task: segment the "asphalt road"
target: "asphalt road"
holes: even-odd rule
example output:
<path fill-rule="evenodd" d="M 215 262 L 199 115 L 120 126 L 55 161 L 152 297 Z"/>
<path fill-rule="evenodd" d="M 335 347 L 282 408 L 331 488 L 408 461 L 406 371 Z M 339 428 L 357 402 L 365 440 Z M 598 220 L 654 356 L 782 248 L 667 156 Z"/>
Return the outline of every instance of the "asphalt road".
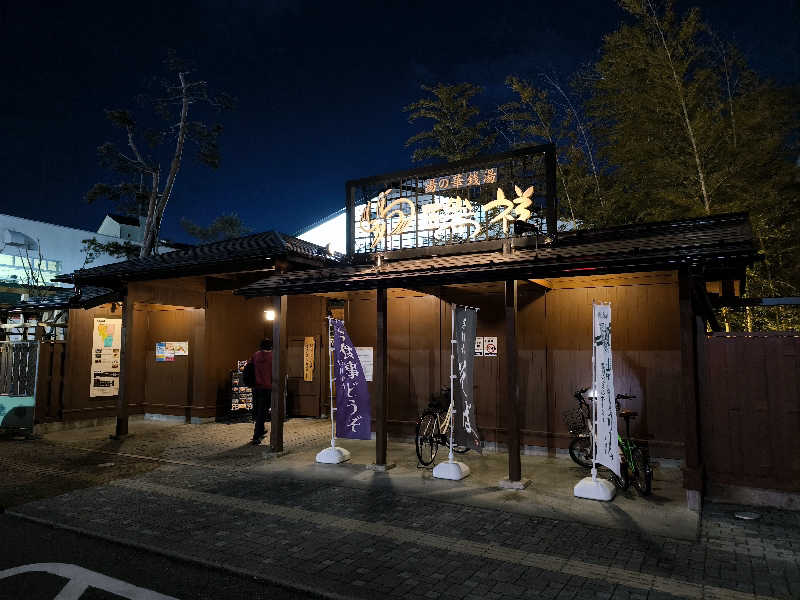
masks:
<path fill-rule="evenodd" d="M 166 596 L 182 600 L 199 599 L 253 600 L 262 599 L 274 600 L 311 598 L 315 596 L 198 565 L 175 560 L 102 540 L 0 514 L 0 572 L 19 566 L 38 563 L 57 563 L 76 566 L 152 592 L 141 596 L 142 600 L 161 599 Z M 0 580 L 0 600 L 53 600 L 69 580 L 62 576 L 38 572 L 13 575 Z M 118 600 L 123 597 L 90 585 L 82 594 L 64 597 L 84 600 Z M 66 572 L 84 573 L 86 578 L 97 577 L 72 567 L 61 567 Z"/>

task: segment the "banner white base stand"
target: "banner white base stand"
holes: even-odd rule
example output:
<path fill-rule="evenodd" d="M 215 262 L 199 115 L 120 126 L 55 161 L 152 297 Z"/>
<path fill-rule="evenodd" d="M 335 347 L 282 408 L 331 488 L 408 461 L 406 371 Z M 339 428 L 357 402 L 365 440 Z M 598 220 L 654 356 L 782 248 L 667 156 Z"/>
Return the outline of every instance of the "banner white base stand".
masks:
<path fill-rule="evenodd" d="M 611 501 L 615 495 L 616 489 L 613 483 L 605 479 L 599 479 L 590 476 L 584 478 L 575 485 L 574 490 L 574 496 L 581 498 L 603 501 Z"/>
<path fill-rule="evenodd" d="M 470 468 L 465 464 L 457 461 L 451 462 L 443 462 L 435 466 L 433 470 L 433 477 L 436 478 L 452 480 L 460 480 L 466 477 L 470 474 Z"/>
<path fill-rule="evenodd" d="M 336 464 L 350 460 L 351 456 L 349 451 L 340 447 L 328 447 L 316 454 L 316 462 L 328 464 Z"/>

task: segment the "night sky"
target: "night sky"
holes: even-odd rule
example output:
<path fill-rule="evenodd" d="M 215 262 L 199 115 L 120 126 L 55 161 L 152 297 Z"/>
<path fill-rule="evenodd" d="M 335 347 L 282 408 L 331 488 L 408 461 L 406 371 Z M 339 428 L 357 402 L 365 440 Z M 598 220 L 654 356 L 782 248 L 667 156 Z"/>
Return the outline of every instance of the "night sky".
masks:
<path fill-rule="evenodd" d="M 96 160 L 96 147 L 104 141 L 121 139 L 104 118 L 103 109 L 133 106 L 133 96 L 143 91 L 147 76 L 159 72 L 168 47 L 195 61 L 213 90 L 226 91 L 238 99 L 237 109 L 223 117 L 222 166 L 216 171 L 185 160 L 165 217 L 161 236 L 189 242 L 178 223 L 182 215 L 204 224 L 223 212 L 236 211 L 255 230 L 277 229 L 290 233 L 344 205 L 344 181 L 412 166 L 404 141 L 419 129 L 409 124 L 402 107 L 420 97 L 420 83 L 475 81 L 488 89 L 482 101 L 487 108 L 511 99 L 503 83 L 509 73 L 533 79 L 544 70 L 566 79 L 577 66 L 595 59 L 603 34 L 614 30 L 624 15 L 611 0 L 501 2 L 269 2 L 265 1 L 123 2 L 37 2 L 30 0 L 0 0 L 0 212 L 94 230 L 110 205 L 87 206 L 82 198 L 92 184 L 108 179 Z M 783 83 L 800 82 L 800 3 L 796 0 L 681 2 L 679 8 L 699 4 L 708 22 L 725 38 L 735 40 L 757 70 Z"/>

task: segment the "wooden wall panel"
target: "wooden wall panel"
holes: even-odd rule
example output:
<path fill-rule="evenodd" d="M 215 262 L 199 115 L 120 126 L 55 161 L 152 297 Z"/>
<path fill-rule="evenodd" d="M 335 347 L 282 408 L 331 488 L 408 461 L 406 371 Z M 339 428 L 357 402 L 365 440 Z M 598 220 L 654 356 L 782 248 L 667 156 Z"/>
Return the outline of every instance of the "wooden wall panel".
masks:
<path fill-rule="evenodd" d="M 35 423 L 44 423 L 62 420 L 62 415 L 64 396 L 64 372 L 67 341 L 40 342 L 39 353 L 38 374 L 36 388 L 36 404 L 34 413 Z"/>
<path fill-rule="evenodd" d="M 612 340 L 616 392 L 638 395 L 625 405 L 641 414 L 632 423 L 631 434 L 643 438 L 653 437 L 651 444 L 654 456 L 681 457 L 684 435 L 679 383 L 680 367 L 677 285 L 673 283 L 554 289 L 547 293 L 548 405 L 551 417 L 550 424 L 558 447 L 568 446 L 569 437 L 561 417 L 562 412 L 574 407 L 573 393 L 577 388 L 591 386 L 591 301 L 610 301 L 612 305 Z"/>
<path fill-rule="evenodd" d="M 206 409 L 199 391 L 197 397 L 191 396 L 192 386 L 191 382 L 194 359 L 205 356 L 205 349 L 197 334 L 204 324 L 204 310 L 179 307 L 169 307 L 157 308 L 146 304 L 143 316 L 147 323 L 142 335 L 145 351 L 143 398 L 146 412 L 150 413 L 189 417 L 205 416 Z M 156 363 L 155 358 L 155 346 L 158 341 L 189 341 L 189 354 L 185 356 L 176 356 L 174 361 Z"/>
<path fill-rule="evenodd" d="M 704 353 L 706 369 L 701 375 L 703 393 L 700 398 L 702 457 L 710 483 L 773 489 L 792 492 L 800 492 L 800 453 L 796 449 L 796 438 L 800 425 L 800 398 L 797 391 L 800 386 L 800 336 L 775 334 L 717 334 L 708 336 L 700 349 Z"/>
<path fill-rule="evenodd" d="M 408 321 L 409 341 L 408 348 L 409 380 L 408 399 L 405 403 L 401 400 L 393 404 L 393 409 L 389 414 L 389 419 L 415 423 L 419 415 L 428 405 L 431 399 L 449 380 L 441 378 L 441 364 L 443 356 L 447 365 L 447 377 L 449 377 L 449 352 L 443 355 L 440 351 L 442 333 L 449 333 L 449 329 L 442 328 L 440 300 L 433 296 L 414 293 L 407 298 L 409 308 Z"/>
<path fill-rule="evenodd" d="M 230 371 L 236 368 L 238 360 L 247 360 L 258 348 L 260 341 L 266 337 L 272 338 L 272 323 L 266 321 L 264 312 L 267 306 L 271 306 L 271 298 L 247 300 L 230 292 L 208 292 L 207 297 L 207 307 L 205 313 L 205 336 L 206 358 L 204 384 L 209 416 L 226 414 L 230 406 Z"/>
<path fill-rule="evenodd" d="M 90 309 L 73 309 L 69 311 L 69 326 L 67 332 L 66 349 L 64 363 L 63 406 L 63 421 L 71 421 L 115 416 L 117 396 L 89 397 L 93 318 L 121 318 L 121 308 L 118 304 L 112 313 L 112 304 L 106 304 Z M 132 402 L 129 407 L 129 414 L 140 414 L 144 411 L 140 402 Z"/>
<path fill-rule="evenodd" d="M 546 305 L 544 289 L 532 286 L 520 285 L 518 291 L 518 316 L 517 335 L 518 359 L 517 363 L 521 413 L 520 420 L 524 443 L 541 446 L 548 446 L 549 416 L 547 401 L 547 383 L 546 372 L 547 368 L 546 319 Z"/>
<path fill-rule="evenodd" d="M 411 399 L 411 377 L 410 342 L 411 331 L 410 320 L 413 298 L 390 294 L 387 300 L 388 376 L 387 420 L 397 421 L 406 410 L 417 403 Z"/>
<path fill-rule="evenodd" d="M 296 372 L 289 372 L 288 383 L 289 404 L 292 409 L 290 416 L 318 417 L 322 414 L 328 414 L 329 380 L 327 343 L 328 337 L 326 314 L 327 314 L 327 301 L 325 297 L 310 295 L 288 297 L 287 327 L 290 347 L 299 347 L 299 361 L 300 369 Z M 302 362 L 302 349 L 303 339 L 308 336 L 316 339 L 314 381 L 308 382 L 303 381 Z"/>
<path fill-rule="evenodd" d="M 345 323 L 353 345 L 376 348 L 376 295 L 374 291 L 350 293 L 347 299 Z M 388 300 L 389 321 L 391 327 L 392 304 L 393 300 Z M 372 381 L 367 383 L 372 398 L 374 398 L 374 386 Z M 375 405 L 373 401 L 371 405 L 372 419 L 375 419 Z M 389 392 L 390 396 L 392 392 L 391 386 Z"/>

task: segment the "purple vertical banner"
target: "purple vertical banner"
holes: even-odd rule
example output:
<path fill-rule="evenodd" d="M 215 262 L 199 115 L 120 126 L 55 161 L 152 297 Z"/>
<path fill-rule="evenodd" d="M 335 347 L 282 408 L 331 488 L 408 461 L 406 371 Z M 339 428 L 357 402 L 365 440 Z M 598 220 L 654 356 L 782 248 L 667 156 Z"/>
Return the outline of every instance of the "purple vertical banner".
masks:
<path fill-rule="evenodd" d="M 343 321 L 331 319 L 334 330 L 334 364 L 336 391 L 336 437 L 340 438 L 361 439 L 367 440 L 371 439 L 371 414 L 369 390 L 359 358 L 347 332 Z"/>

